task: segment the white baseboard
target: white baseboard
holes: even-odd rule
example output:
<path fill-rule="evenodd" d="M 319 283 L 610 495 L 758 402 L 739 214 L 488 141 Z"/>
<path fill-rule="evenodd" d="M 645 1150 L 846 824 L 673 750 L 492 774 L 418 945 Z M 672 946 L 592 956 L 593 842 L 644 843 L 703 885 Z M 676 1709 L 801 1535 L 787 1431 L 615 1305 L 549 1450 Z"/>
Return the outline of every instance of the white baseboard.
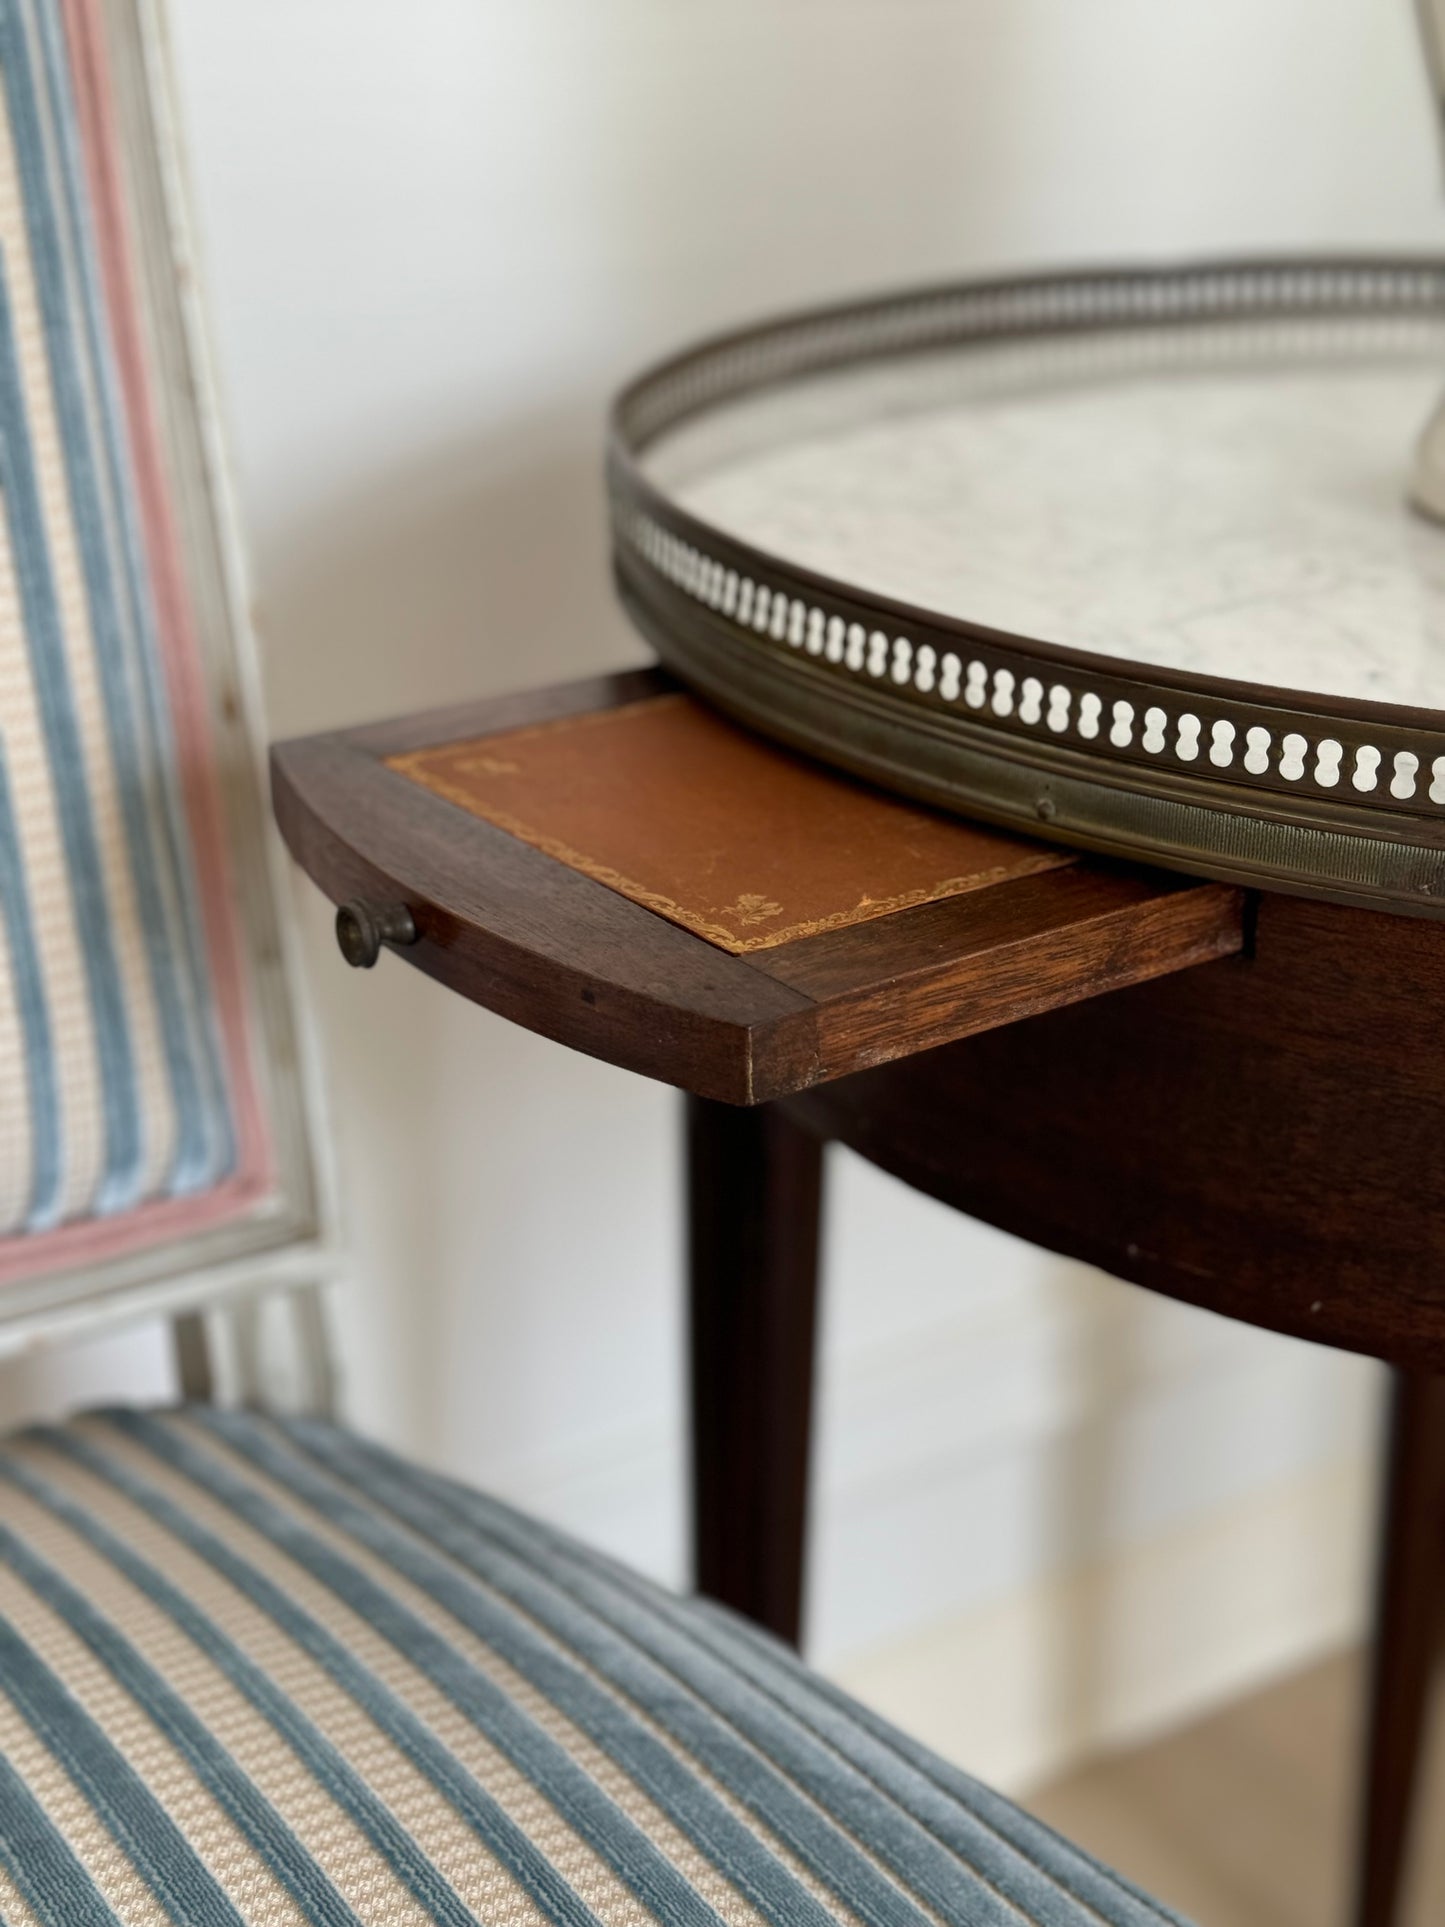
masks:
<path fill-rule="evenodd" d="M 1266 1679 L 1352 1641 L 1363 1629 L 1373 1486 L 1367 1464 L 1355 1459 L 1266 1490 L 1116 1553 L 1103 1562 L 1052 1579 L 830 1667 L 840 1684 L 949 1758 L 992 1783 L 1016 1791 L 1041 1782 L 1087 1755 L 1142 1739 L 1194 1718 Z"/>

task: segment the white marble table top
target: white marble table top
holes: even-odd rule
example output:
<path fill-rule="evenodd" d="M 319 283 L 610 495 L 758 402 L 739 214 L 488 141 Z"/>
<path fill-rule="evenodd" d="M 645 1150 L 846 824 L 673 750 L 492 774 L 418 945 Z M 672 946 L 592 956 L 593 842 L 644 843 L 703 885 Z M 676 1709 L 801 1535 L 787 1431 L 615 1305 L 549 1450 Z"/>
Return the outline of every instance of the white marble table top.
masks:
<path fill-rule="evenodd" d="M 744 398 L 670 432 L 647 452 L 646 469 L 688 510 L 761 550 L 877 593 L 1030 637 L 1140 662 L 1324 694 L 1445 708 L 1445 531 L 1410 513 L 1403 496 L 1411 449 L 1445 382 L 1445 326 L 1413 320 L 1372 323 L 1297 322 L 1133 331 L 944 352 L 827 375 Z"/>

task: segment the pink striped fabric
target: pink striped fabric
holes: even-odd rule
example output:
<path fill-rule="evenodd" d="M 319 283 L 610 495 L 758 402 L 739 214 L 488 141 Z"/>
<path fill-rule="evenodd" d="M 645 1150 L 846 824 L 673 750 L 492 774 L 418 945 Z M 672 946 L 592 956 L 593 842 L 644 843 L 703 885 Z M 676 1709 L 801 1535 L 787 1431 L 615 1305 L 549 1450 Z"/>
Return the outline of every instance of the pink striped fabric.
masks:
<path fill-rule="evenodd" d="M 0 797 L 9 850 L 0 849 L 0 1284 L 66 1266 L 91 1265 L 200 1231 L 256 1209 L 275 1185 L 274 1157 L 257 1075 L 258 1038 L 216 765 L 213 694 L 184 555 L 136 251 L 135 210 L 99 0 L 20 0 L 0 25 L 0 321 L 0 424 L 14 471 L 1 478 L 7 514 L 0 570 Z"/>

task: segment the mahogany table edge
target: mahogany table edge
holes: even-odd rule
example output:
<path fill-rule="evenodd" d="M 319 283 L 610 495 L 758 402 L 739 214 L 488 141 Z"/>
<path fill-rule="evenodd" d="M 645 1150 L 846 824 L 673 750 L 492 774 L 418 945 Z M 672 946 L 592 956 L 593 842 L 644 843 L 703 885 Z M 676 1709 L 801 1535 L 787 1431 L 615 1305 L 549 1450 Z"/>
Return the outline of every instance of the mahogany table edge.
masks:
<path fill-rule="evenodd" d="M 270 754 L 274 815 L 293 858 L 335 904 L 362 897 L 406 906 L 417 940 L 394 953 L 460 994 L 562 1044 L 704 1097 L 735 1104 L 760 1104 L 1062 1005 L 1240 952 L 1246 941 L 1246 894 L 1237 887 L 1089 859 L 768 949 L 733 955 L 387 767 L 388 756 L 637 701 L 678 687 L 663 672 L 644 670 L 591 678 L 278 743 Z"/>

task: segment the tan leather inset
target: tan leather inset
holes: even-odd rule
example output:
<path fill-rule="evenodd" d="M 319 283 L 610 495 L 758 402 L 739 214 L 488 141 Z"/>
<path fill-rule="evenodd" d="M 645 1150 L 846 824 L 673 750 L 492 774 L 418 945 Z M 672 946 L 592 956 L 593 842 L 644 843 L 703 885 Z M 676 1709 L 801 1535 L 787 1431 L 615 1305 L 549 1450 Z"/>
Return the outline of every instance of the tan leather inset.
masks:
<path fill-rule="evenodd" d="M 620 707 L 392 757 L 389 767 L 726 950 L 741 954 L 1067 863 L 1071 855 L 908 805 L 769 745 L 679 692 Z"/>

